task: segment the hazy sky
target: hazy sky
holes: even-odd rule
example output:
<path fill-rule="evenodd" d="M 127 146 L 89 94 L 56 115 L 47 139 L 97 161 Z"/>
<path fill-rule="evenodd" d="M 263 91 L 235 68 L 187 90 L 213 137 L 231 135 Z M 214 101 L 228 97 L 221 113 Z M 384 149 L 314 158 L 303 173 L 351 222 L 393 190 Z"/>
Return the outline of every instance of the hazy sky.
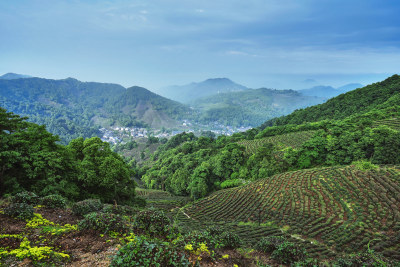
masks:
<path fill-rule="evenodd" d="M 12 72 L 53 79 L 72 77 L 85 81 L 113 82 L 128 86 L 138 85 L 153 90 L 166 85 L 183 84 L 215 77 L 226 77 L 249 87 L 292 88 L 304 88 L 317 84 L 338 86 L 351 82 L 367 84 L 380 80 L 394 73 L 400 73 L 400 1 L 396 0 L 198 0 L 147 0 L 119 1 L 73 0 L 68 1 L 48 0 L 0 0 L 0 74 Z"/>

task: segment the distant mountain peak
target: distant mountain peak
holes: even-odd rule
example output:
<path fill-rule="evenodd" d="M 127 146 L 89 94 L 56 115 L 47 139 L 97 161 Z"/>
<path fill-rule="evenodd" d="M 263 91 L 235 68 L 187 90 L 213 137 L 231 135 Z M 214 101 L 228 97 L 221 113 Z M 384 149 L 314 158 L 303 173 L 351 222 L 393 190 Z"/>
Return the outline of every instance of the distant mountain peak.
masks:
<path fill-rule="evenodd" d="M 221 93 L 227 92 L 238 91 L 249 89 L 245 86 L 238 84 L 227 78 L 211 78 L 200 82 L 195 82 L 185 85 L 179 85 L 165 87 L 158 91 L 159 94 L 171 99 L 182 102 L 187 103 L 194 100 L 216 94 Z"/>
<path fill-rule="evenodd" d="M 7 73 L 5 74 L 1 76 L 0 75 L 0 79 L 9 80 L 15 79 L 28 78 L 32 78 L 32 76 L 20 74 L 12 73 Z"/>

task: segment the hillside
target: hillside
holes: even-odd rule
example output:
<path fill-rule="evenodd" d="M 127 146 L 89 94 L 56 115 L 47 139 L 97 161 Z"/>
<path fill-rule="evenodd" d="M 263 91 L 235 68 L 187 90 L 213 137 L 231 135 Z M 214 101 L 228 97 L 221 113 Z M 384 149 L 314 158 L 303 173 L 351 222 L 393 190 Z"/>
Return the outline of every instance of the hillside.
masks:
<path fill-rule="evenodd" d="M 293 90 L 278 90 L 263 88 L 258 89 L 250 89 L 242 91 L 221 93 L 198 99 L 190 102 L 190 105 L 203 113 L 199 119 L 200 123 L 218 123 L 226 125 L 237 125 L 254 127 L 258 126 L 269 119 L 291 113 L 297 109 L 325 102 L 324 98 L 309 96 L 305 96 Z"/>
<path fill-rule="evenodd" d="M 304 170 L 280 174 L 254 182 L 242 187 L 218 191 L 209 196 L 183 209 L 178 217 L 183 224 L 203 224 L 229 223 L 238 225 L 234 229 L 240 229 L 239 225 L 247 225 L 250 230 L 252 224 L 264 224 L 264 232 L 260 229 L 257 234 L 250 236 L 245 231 L 237 232 L 252 243 L 257 242 L 262 236 L 274 234 L 267 230 L 275 225 L 283 231 L 298 239 L 311 241 L 321 247 L 326 249 L 325 253 L 355 252 L 365 249 L 370 241 L 371 248 L 389 257 L 400 259 L 400 211 L 400 166 L 384 166 L 369 170 L 361 170 L 354 166 Z"/>
<path fill-rule="evenodd" d="M 264 123 L 261 128 L 274 125 L 301 124 L 307 122 L 313 122 L 328 119 L 338 120 L 341 119 L 358 114 L 365 113 L 383 104 L 400 93 L 400 75 L 394 75 L 381 82 L 375 83 L 340 95 L 329 100 L 322 104 L 295 111 L 291 114 L 286 116 L 273 119 Z M 391 103 L 392 106 L 395 103 Z"/>
<path fill-rule="evenodd" d="M 10 111 L 20 115 L 29 117 L 30 121 L 40 124 L 45 124 L 51 133 L 58 134 L 65 141 L 81 136 L 88 137 L 99 135 L 98 127 L 115 126 L 149 126 L 157 128 L 176 125 L 179 118 L 188 116 L 192 111 L 183 105 L 155 94 L 144 88 L 134 87 L 126 89 L 120 85 L 90 82 L 81 82 L 75 79 L 54 80 L 37 78 L 28 78 L 24 79 L 0 80 L 0 105 Z"/>
<path fill-rule="evenodd" d="M 212 79 L 208 79 L 204 81 L 197 83 L 193 83 L 185 85 L 176 85 L 163 88 L 160 89 L 156 92 L 165 97 L 184 103 L 187 103 L 196 99 L 220 93 L 245 90 L 249 88 L 242 85 L 236 83 L 226 78 L 214 78 Z"/>

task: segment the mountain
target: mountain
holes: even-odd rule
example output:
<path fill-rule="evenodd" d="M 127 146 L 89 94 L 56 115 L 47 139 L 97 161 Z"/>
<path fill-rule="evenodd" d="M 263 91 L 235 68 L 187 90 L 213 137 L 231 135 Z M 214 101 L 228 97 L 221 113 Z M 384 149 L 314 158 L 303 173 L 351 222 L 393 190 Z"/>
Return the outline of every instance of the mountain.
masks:
<path fill-rule="evenodd" d="M 224 125 L 243 126 L 248 126 L 255 127 L 261 124 L 267 119 L 285 115 L 297 109 L 324 102 L 325 98 L 310 96 L 305 96 L 294 90 L 278 90 L 263 88 L 258 89 L 249 89 L 240 91 L 220 93 L 198 99 L 190 102 L 190 104 L 194 109 L 199 110 L 202 114 L 198 122 L 207 124 L 216 122 Z"/>
<path fill-rule="evenodd" d="M 90 82 L 82 82 L 72 78 L 60 80 L 54 80 L 38 78 L 24 78 L 26 79 L 0 80 L 0 105 L 10 111 L 28 117 L 30 121 L 40 124 L 45 124 L 50 132 L 60 135 L 64 142 L 80 136 L 88 137 L 99 135 L 98 128 L 110 126 L 123 126 L 128 127 L 133 126 L 169 127 L 177 125 L 177 120 L 192 112 L 189 108 L 179 103 L 157 95 L 144 88 L 138 87 L 125 88 L 117 84 L 113 84 Z"/>
<path fill-rule="evenodd" d="M 363 85 L 356 83 L 350 83 L 352 84 L 347 84 L 343 86 L 336 88 L 331 87 L 333 86 L 322 86 L 322 85 L 311 87 L 313 88 L 298 90 L 298 91 L 304 95 L 311 96 L 315 96 L 329 98 L 334 97 L 340 94 L 353 90 L 357 88 L 363 87 Z"/>
<path fill-rule="evenodd" d="M 397 103 L 400 92 L 400 75 L 394 75 L 381 82 L 375 83 L 340 95 L 330 99 L 322 104 L 295 111 L 289 115 L 282 117 L 273 119 L 264 123 L 261 128 L 274 125 L 299 124 L 306 122 L 314 122 L 327 119 L 332 119 L 336 120 L 345 118 L 352 115 L 365 113 L 386 102 L 391 100 Z"/>
<path fill-rule="evenodd" d="M 187 103 L 194 100 L 198 98 L 204 97 L 220 93 L 245 90 L 249 88 L 242 85 L 236 83 L 226 78 L 215 78 L 213 79 L 209 79 L 202 82 L 189 84 L 180 86 L 176 85 L 162 88 L 158 91 L 159 94 L 166 97 L 180 102 Z"/>
<path fill-rule="evenodd" d="M 13 73 L 7 73 L 5 74 L 1 76 L 0 75 L 0 79 L 10 80 L 15 79 L 27 78 L 31 78 L 33 76 L 19 74 Z"/>

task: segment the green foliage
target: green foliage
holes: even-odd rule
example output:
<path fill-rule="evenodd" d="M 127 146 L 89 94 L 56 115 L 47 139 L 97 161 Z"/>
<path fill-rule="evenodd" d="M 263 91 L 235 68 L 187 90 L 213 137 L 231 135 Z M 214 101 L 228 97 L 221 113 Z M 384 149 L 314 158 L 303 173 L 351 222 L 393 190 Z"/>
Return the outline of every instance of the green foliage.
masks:
<path fill-rule="evenodd" d="M 231 249 L 240 247 L 242 245 L 242 241 L 238 235 L 234 233 L 229 231 L 224 231 L 220 236 L 220 238 L 221 246 L 225 248 L 229 248 Z"/>
<path fill-rule="evenodd" d="M 391 264 L 385 260 L 383 258 L 380 254 L 376 253 L 372 252 L 374 253 L 362 252 L 364 253 L 359 253 L 346 255 L 342 257 L 337 258 L 334 262 L 335 267 L 336 266 L 344 267 L 359 266 L 391 266 Z"/>
<path fill-rule="evenodd" d="M 35 205 L 39 203 L 39 198 L 35 193 L 26 191 L 24 191 L 19 193 L 18 193 L 13 196 L 12 195 L 11 202 L 14 203 L 22 203 L 26 204 Z"/>
<path fill-rule="evenodd" d="M 235 187 L 240 186 L 246 184 L 246 181 L 243 179 L 234 179 L 230 180 L 226 180 L 220 184 L 220 185 L 222 189 Z"/>
<path fill-rule="evenodd" d="M 129 167 L 117 153 L 111 151 L 109 144 L 96 137 L 88 139 L 79 138 L 71 141 L 67 148 L 74 156 L 76 166 L 78 170 L 77 177 L 81 190 L 80 199 L 91 198 L 98 198 L 107 203 L 112 203 L 115 201 L 120 204 L 129 204 L 133 201 L 135 194 L 134 190 L 135 184 L 131 177 L 132 173 Z"/>
<path fill-rule="evenodd" d="M 81 230 L 95 230 L 104 233 L 111 231 L 122 233 L 127 233 L 129 230 L 128 222 L 120 215 L 111 213 L 93 212 L 85 215 L 83 220 L 79 221 L 78 228 Z"/>
<path fill-rule="evenodd" d="M 170 233 L 171 227 L 169 218 L 161 211 L 151 209 L 149 210 L 145 210 L 140 212 L 136 214 L 135 219 L 134 226 L 138 229 L 142 231 L 146 234 L 153 237 L 156 236 L 166 236 Z"/>
<path fill-rule="evenodd" d="M 121 215 L 132 216 L 139 212 L 139 209 L 134 207 L 121 205 L 104 204 L 102 209 L 101 212 L 106 213 L 111 213 Z"/>
<path fill-rule="evenodd" d="M 271 257 L 272 258 L 277 261 L 284 264 L 289 264 L 298 261 L 304 260 L 307 255 L 306 249 L 298 245 L 288 241 L 284 241 L 284 242 L 277 246 L 277 248 L 272 252 Z"/>
<path fill-rule="evenodd" d="M 305 122 L 313 122 L 328 119 L 343 119 L 351 115 L 365 113 L 383 104 L 398 93 L 400 86 L 400 75 L 394 75 L 381 82 L 376 83 L 345 93 L 333 98 L 322 104 L 295 111 L 289 115 L 268 121 L 263 124 L 262 128 L 275 125 L 302 124 Z"/>
<path fill-rule="evenodd" d="M 43 204 L 47 207 L 52 208 L 59 208 L 63 209 L 66 208 L 67 202 L 67 200 L 63 197 L 57 194 L 53 194 L 41 198 L 40 201 Z"/>
<path fill-rule="evenodd" d="M 121 248 L 112 260 L 110 267 L 117 267 L 144 266 L 163 266 L 167 267 L 174 266 L 178 267 L 185 266 L 191 266 L 193 265 L 189 262 L 184 253 L 171 246 L 171 244 L 166 242 L 162 242 L 158 240 L 146 240 L 145 238 L 139 237 L 134 240 Z"/>
<path fill-rule="evenodd" d="M 270 253 L 277 249 L 282 243 L 286 241 L 286 238 L 285 238 L 281 236 L 273 236 L 269 237 L 265 237 L 263 238 L 257 243 L 255 248 L 259 251 L 266 253 Z"/>
<path fill-rule="evenodd" d="M 352 163 L 356 168 L 362 171 L 371 170 L 375 170 L 379 168 L 377 165 L 373 164 L 369 161 L 365 160 L 360 160 Z"/>
<path fill-rule="evenodd" d="M 25 203 L 13 203 L 9 205 L 4 209 L 4 213 L 9 216 L 18 218 L 24 220 L 30 219 L 34 217 L 34 210 L 33 206 Z"/>
<path fill-rule="evenodd" d="M 77 202 L 72 205 L 72 210 L 74 214 L 82 216 L 92 212 L 100 211 L 103 207 L 103 205 L 99 199 L 88 199 L 81 201 Z"/>

